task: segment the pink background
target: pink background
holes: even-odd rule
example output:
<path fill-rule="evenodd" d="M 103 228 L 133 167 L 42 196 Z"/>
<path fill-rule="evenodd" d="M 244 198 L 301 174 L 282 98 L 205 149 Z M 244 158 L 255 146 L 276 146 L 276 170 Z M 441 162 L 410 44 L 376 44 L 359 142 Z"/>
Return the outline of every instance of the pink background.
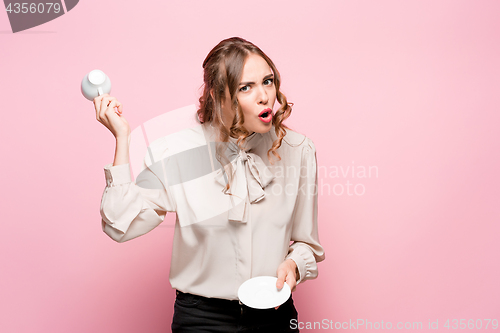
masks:
<path fill-rule="evenodd" d="M 0 332 L 169 332 L 175 295 L 168 281 L 174 214 L 151 233 L 126 243 L 115 243 L 102 232 L 99 205 L 105 183 L 103 165 L 113 162 L 114 138 L 106 128 L 96 121 L 92 103 L 84 99 L 79 90 L 83 76 L 96 67 L 109 75 L 113 84 L 112 94 L 124 105 L 124 115 L 133 129 L 162 113 L 196 103 L 202 81 L 202 62 L 211 48 L 224 38 L 238 35 L 257 44 L 274 60 L 283 77 L 283 92 L 295 106 L 287 124 L 315 141 L 320 172 L 319 223 L 320 239 L 326 250 L 326 260 L 319 264 L 319 278 L 300 285 L 294 295 L 300 322 L 366 320 L 376 323 L 421 322 L 426 332 L 430 321 L 440 320 L 438 331 L 451 331 L 443 327 L 447 319 L 484 319 L 500 319 L 499 169 L 500 2 L 496 0 L 404 1 L 271 1 L 107 1 L 85 0 L 60 18 L 24 32 L 12 34 L 5 11 L 0 13 L 0 67 L 2 238 L 1 242 Z M 371 166 L 379 171 L 363 178 L 357 171 Z"/>

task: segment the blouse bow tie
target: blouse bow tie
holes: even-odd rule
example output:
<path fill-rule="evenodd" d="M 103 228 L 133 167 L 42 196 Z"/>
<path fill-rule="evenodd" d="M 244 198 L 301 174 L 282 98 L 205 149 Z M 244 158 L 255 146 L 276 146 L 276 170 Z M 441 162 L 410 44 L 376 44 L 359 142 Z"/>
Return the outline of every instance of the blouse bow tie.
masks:
<path fill-rule="evenodd" d="M 227 155 L 232 164 L 233 181 L 229 189 L 224 191 L 225 194 L 230 195 L 229 220 L 245 223 L 248 221 L 248 214 L 249 206 L 248 201 L 252 204 L 264 199 L 265 195 L 264 189 L 275 177 L 271 172 L 267 166 L 257 154 L 252 153 L 252 148 L 240 149 L 235 143 L 231 142 L 228 146 Z M 217 171 L 215 178 L 218 183 L 225 187 L 227 183 L 227 177 L 222 168 Z M 252 142 L 254 147 L 257 142 Z M 242 200 L 242 202 L 236 202 L 234 201 Z"/>

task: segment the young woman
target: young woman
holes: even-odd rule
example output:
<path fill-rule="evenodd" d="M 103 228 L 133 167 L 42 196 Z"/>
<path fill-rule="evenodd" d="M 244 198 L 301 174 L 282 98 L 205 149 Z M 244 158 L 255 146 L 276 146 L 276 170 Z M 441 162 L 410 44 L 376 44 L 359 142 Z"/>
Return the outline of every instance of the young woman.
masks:
<path fill-rule="evenodd" d="M 241 38 L 233 37 L 222 41 L 210 51 L 204 62 L 204 90 L 197 113 L 200 126 L 183 130 L 155 141 L 149 146 L 144 174 L 131 181 L 128 157 L 130 127 L 123 116 L 122 105 L 113 97 L 104 94 L 94 100 L 98 120 L 112 132 L 116 139 L 115 163 L 105 165 L 106 186 L 101 203 L 102 226 L 105 233 L 117 242 L 124 242 L 149 232 L 163 221 L 167 212 L 177 212 L 174 236 L 169 282 L 177 290 L 172 325 L 172 332 L 299 332 L 292 320 L 298 320 L 292 297 L 280 306 L 269 309 L 253 309 L 239 302 L 237 291 L 242 282 L 257 276 L 277 276 L 276 288 L 281 289 L 285 281 L 294 292 L 298 283 L 318 277 L 317 263 L 325 259 L 324 251 L 319 241 L 317 225 L 317 174 L 315 145 L 309 138 L 292 130 L 282 123 L 291 114 L 291 106 L 280 90 L 280 74 L 271 59 L 255 45 Z M 281 106 L 273 112 L 276 100 Z"/>

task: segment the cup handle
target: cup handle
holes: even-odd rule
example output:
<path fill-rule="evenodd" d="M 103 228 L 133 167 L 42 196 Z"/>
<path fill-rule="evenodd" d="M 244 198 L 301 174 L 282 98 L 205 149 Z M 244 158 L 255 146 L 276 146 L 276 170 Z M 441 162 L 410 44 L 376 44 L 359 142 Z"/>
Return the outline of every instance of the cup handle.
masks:
<path fill-rule="evenodd" d="M 101 87 L 98 87 L 98 94 L 99 96 L 103 95 L 103 91 Z"/>

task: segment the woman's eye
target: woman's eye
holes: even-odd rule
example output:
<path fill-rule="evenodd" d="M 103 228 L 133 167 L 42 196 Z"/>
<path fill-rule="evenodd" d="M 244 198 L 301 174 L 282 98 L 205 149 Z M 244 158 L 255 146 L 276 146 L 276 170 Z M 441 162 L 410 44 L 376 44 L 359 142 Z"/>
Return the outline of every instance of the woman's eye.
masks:
<path fill-rule="evenodd" d="M 263 82 L 265 82 L 269 81 L 268 85 L 271 85 L 273 83 L 273 79 L 268 79 Z"/>
<path fill-rule="evenodd" d="M 245 92 L 249 90 L 244 88 L 249 88 L 248 84 L 247 86 L 245 86 L 241 88 L 240 87 L 240 91 Z"/>

